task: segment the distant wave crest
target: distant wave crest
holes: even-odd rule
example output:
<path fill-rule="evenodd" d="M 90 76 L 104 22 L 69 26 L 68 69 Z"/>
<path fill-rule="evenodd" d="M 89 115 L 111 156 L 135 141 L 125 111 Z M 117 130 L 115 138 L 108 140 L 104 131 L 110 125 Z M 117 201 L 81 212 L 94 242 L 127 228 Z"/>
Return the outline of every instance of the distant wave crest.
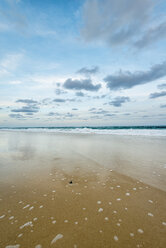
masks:
<path fill-rule="evenodd" d="M 116 126 L 112 127 L 108 126 L 103 126 L 105 127 L 33 127 L 5 128 L 0 128 L 1 131 L 9 131 L 16 132 L 20 131 L 25 132 L 40 132 L 59 133 L 65 133 L 92 134 L 98 134 L 117 135 L 130 135 L 135 136 L 133 135 L 142 136 L 166 136 L 166 126 L 146 126 L 148 127 L 142 126 L 123 126 L 125 127 L 119 126 L 121 127 Z"/>

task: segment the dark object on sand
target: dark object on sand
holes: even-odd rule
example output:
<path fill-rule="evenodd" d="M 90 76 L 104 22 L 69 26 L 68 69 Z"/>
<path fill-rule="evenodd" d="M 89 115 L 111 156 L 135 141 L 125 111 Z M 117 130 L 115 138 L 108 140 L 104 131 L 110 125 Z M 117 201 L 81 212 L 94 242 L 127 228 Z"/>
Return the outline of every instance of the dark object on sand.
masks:
<path fill-rule="evenodd" d="M 70 181 L 69 184 L 72 184 L 74 182 Z"/>

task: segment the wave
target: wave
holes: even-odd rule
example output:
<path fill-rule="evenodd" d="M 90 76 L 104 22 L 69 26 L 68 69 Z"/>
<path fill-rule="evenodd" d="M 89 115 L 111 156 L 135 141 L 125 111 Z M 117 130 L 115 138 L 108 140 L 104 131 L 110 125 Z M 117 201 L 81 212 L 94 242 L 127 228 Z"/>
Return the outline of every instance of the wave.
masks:
<path fill-rule="evenodd" d="M 27 132 L 40 132 L 59 133 L 66 133 L 91 134 L 98 134 L 117 135 L 129 135 L 136 136 L 134 135 L 141 136 L 166 136 L 166 126 L 111 126 L 95 127 L 91 127 L 85 126 L 87 127 L 26 127 L 6 128 L 0 128 L 0 131 L 11 131 L 16 132 L 20 131 Z"/>

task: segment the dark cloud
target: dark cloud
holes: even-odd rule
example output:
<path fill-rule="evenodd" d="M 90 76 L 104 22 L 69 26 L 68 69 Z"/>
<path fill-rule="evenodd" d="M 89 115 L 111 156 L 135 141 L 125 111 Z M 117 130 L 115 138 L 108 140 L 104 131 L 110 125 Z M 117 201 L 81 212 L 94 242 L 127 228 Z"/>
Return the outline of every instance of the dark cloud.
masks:
<path fill-rule="evenodd" d="M 92 81 L 90 80 L 92 79 L 81 79 L 79 80 L 75 79 L 75 80 L 68 78 L 70 79 L 68 79 L 64 82 L 63 87 L 70 90 L 80 90 L 93 91 L 97 91 L 101 88 L 101 84 L 93 85 Z"/>
<path fill-rule="evenodd" d="M 19 114 L 9 114 L 9 117 L 17 119 L 24 119 L 25 117 L 23 115 Z"/>
<path fill-rule="evenodd" d="M 33 114 L 33 113 L 37 113 L 39 111 L 39 107 L 33 106 L 23 106 L 22 108 L 14 109 L 11 110 L 11 112 L 15 112 L 20 113 L 18 112 L 24 113 L 28 115 L 30 115 L 30 113 Z"/>
<path fill-rule="evenodd" d="M 35 113 L 39 112 L 39 102 L 36 101 L 31 99 L 20 99 L 16 100 L 16 103 L 23 103 L 25 106 L 18 108 L 12 109 L 11 112 L 18 113 L 24 113 L 26 115 L 30 116 L 34 114 Z"/>
<path fill-rule="evenodd" d="M 93 96 L 93 99 L 102 99 L 106 97 L 108 95 L 105 94 L 103 95 L 97 96 Z"/>
<path fill-rule="evenodd" d="M 106 117 L 111 117 L 115 116 L 115 114 L 107 113 L 103 115 Z"/>
<path fill-rule="evenodd" d="M 83 27 L 81 31 L 81 35 L 86 42 L 97 41 L 101 42 L 105 42 L 111 46 L 128 45 L 134 46 L 138 48 L 142 48 L 161 39 L 166 37 L 166 26 L 165 22 L 158 24 L 154 27 L 154 17 L 153 12 L 157 6 L 157 1 L 151 0 L 138 0 L 140 1 L 122 0 L 86 0 L 83 9 Z M 155 15 L 156 20 L 160 18 L 160 16 L 156 17 Z"/>
<path fill-rule="evenodd" d="M 73 111 L 79 110 L 76 108 L 72 108 Z"/>
<path fill-rule="evenodd" d="M 166 108 L 166 104 L 161 104 L 160 107 L 162 108 Z"/>
<path fill-rule="evenodd" d="M 42 105 L 48 105 L 52 103 L 52 99 L 50 98 L 45 98 L 41 101 Z"/>
<path fill-rule="evenodd" d="M 58 117 L 62 115 L 62 114 L 55 112 L 50 112 L 49 111 L 48 116 L 58 116 Z"/>
<path fill-rule="evenodd" d="M 166 89 L 166 83 L 158 85 L 158 88 L 161 89 Z"/>
<path fill-rule="evenodd" d="M 153 98 L 157 98 L 161 97 L 166 96 L 166 91 L 161 91 L 163 92 L 157 92 L 150 94 L 150 96 L 148 97 Z"/>
<path fill-rule="evenodd" d="M 137 85 L 140 85 L 145 84 L 158 79 L 162 77 L 166 76 L 166 62 L 165 60 L 162 64 L 158 64 L 151 67 L 150 70 L 146 71 L 137 71 L 132 73 L 132 72 L 127 71 L 125 72 L 121 71 L 116 75 L 109 75 L 103 80 L 107 83 L 107 87 L 112 90 L 127 89 L 131 88 Z"/>
<path fill-rule="evenodd" d="M 118 97 L 114 98 L 114 100 L 108 103 L 111 105 L 116 106 L 114 107 L 118 107 L 122 106 L 122 104 L 126 102 L 130 102 L 130 98 L 128 97 L 127 97 L 121 96 L 123 97 Z"/>
<path fill-rule="evenodd" d="M 99 68 L 100 67 L 96 66 L 94 67 L 93 67 L 90 69 L 86 67 L 84 67 L 77 71 L 76 73 L 82 74 L 88 76 L 88 75 L 97 74 L 95 73 L 99 72 Z"/>
<path fill-rule="evenodd" d="M 135 41 L 135 46 L 139 48 L 143 48 L 154 42 L 156 42 L 156 41 L 166 37 L 166 22 L 164 22 L 160 24 L 153 28 L 151 28 L 145 32 L 145 33 L 142 37 L 141 39 L 136 42 Z"/>
<path fill-rule="evenodd" d="M 76 92 L 76 96 L 83 97 L 84 97 L 84 93 L 82 92 Z"/>
<path fill-rule="evenodd" d="M 87 111 L 92 111 L 96 110 L 96 108 L 92 108 Z"/>
<path fill-rule="evenodd" d="M 76 116 L 75 115 L 71 113 L 70 114 L 69 112 L 65 114 L 64 117 L 69 118 Z"/>
<path fill-rule="evenodd" d="M 19 99 L 15 102 L 18 103 L 32 104 L 38 104 L 38 102 L 34 100 L 30 99 Z"/>
<path fill-rule="evenodd" d="M 65 99 L 57 98 L 56 98 L 53 100 L 53 102 L 62 103 L 67 101 Z"/>
<path fill-rule="evenodd" d="M 61 89 L 56 89 L 55 92 L 56 95 L 66 94 L 68 92 Z"/>
<path fill-rule="evenodd" d="M 102 110 L 102 109 L 98 111 L 91 111 L 92 114 L 94 114 L 98 115 L 99 113 L 99 115 L 104 114 L 110 113 L 108 112 L 110 111 Z"/>

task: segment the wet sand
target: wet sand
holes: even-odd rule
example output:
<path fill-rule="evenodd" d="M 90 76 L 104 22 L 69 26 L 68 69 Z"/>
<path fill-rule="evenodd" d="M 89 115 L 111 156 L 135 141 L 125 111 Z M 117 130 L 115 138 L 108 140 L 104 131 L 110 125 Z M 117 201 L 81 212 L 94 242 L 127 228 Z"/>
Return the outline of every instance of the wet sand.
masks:
<path fill-rule="evenodd" d="M 109 166 L 108 158 L 101 158 L 102 147 L 106 144 L 102 143 L 103 138 L 97 137 L 64 135 L 18 133 L 20 134 L 5 132 L 7 133 L 0 133 L 0 248 L 26 248 L 71 247 L 75 248 L 84 247 L 117 247 L 121 248 L 130 247 L 162 248 L 166 247 L 166 193 L 164 189 L 165 185 L 164 154 L 162 159 L 159 152 L 162 148 L 159 146 L 153 161 L 153 170 L 156 174 L 152 173 L 153 177 L 147 174 L 147 167 L 140 169 L 146 172 L 140 177 L 139 171 L 134 160 L 130 159 L 129 174 L 122 172 L 127 165 L 126 161 L 130 154 L 126 154 L 126 160 L 122 159 L 122 150 L 119 151 L 119 155 L 118 164 L 121 160 L 122 173 L 114 160 L 113 162 L 111 154 Z M 95 140 L 100 140 L 103 146 L 98 148 L 98 155 L 94 156 L 93 149 L 86 149 L 91 144 L 98 144 Z M 130 146 L 131 139 L 123 139 L 124 143 L 118 138 L 114 138 L 113 142 L 122 146 Z M 137 175 L 131 177 L 130 172 L 135 170 Z M 147 157 L 142 157 L 139 159 L 146 161 Z M 112 153 L 111 144 L 110 140 L 110 153 Z M 148 141 L 142 145 L 150 144 L 148 139 Z M 164 141 L 161 141 L 161 146 L 163 147 Z M 158 145 L 160 140 L 155 140 Z M 131 170 L 131 163 L 134 168 Z M 138 140 L 137 146 L 141 140 Z M 105 139 L 108 144 L 107 137 Z M 103 163 L 99 162 L 103 159 Z"/>

